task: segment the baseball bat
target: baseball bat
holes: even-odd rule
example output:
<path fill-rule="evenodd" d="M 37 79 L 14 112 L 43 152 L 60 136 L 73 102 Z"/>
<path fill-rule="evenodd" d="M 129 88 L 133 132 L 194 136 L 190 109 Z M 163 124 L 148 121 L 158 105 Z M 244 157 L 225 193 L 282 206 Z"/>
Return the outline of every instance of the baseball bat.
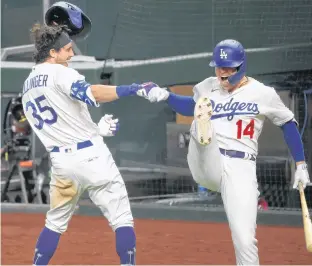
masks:
<path fill-rule="evenodd" d="M 312 225 L 310 216 L 308 208 L 302 183 L 300 181 L 299 183 L 299 189 L 301 205 L 303 222 L 304 231 L 306 247 L 308 251 L 308 252 L 312 252 Z"/>

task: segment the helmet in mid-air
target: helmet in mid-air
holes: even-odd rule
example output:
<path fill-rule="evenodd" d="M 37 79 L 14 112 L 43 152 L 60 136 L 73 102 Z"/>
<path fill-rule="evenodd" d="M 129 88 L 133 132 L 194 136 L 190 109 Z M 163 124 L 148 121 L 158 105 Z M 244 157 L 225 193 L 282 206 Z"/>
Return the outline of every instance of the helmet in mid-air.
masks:
<path fill-rule="evenodd" d="M 52 5 L 47 11 L 45 15 L 45 20 L 46 24 L 50 26 L 57 25 L 62 25 L 66 26 L 67 31 L 70 36 L 76 39 L 84 39 L 88 36 L 91 31 L 92 24 L 90 19 L 80 8 L 73 4 L 64 1 L 60 1 Z"/>
<path fill-rule="evenodd" d="M 244 48 L 241 43 L 235 40 L 231 39 L 227 39 L 222 41 L 218 43 L 214 49 L 213 53 L 212 60 L 209 65 L 212 67 L 227 67 L 236 68 L 237 72 L 229 77 L 228 80 L 231 85 L 235 85 L 245 76 L 246 72 L 246 57 L 245 53 Z"/>

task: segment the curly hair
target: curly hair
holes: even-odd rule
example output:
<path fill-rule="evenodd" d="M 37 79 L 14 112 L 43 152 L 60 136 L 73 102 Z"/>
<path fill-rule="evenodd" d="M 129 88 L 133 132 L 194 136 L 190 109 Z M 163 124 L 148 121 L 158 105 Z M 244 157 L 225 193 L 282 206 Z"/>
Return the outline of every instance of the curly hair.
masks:
<path fill-rule="evenodd" d="M 64 30 L 64 26 L 54 26 L 40 25 L 39 23 L 35 23 L 37 24 L 34 24 L 31 30 L 32 39 L 35 45 L 36 50 L 33 55 L 33 60 L 34 58 L 35 63 L 41 63 L 45 61 L 46 59 L 50 57 L 50 51 L 55 43 L 56 41 Z"/>

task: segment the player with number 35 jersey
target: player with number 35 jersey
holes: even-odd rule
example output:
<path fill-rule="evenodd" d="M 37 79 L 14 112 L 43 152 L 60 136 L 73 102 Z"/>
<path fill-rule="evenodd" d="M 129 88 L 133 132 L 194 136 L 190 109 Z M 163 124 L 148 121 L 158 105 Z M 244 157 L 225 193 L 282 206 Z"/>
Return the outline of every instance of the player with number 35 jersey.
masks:
<path fill-rule="evenodd" d="M 91 85 L 86 81 L 84 76 L 68 66 L 68 62 L 74 54 L 72 39 L 62 26 L 54 25 L 52 26 L 35 25 L 33 29 L 36 50 L 34 56 L 35 65 L 23 85 L 23 91 L 22 102 L 25 115 L 30 125 L 49 153 L 51 161 L 50 202 L 50 208 L 47 213 L 45 225 L 38 239 L 35 250 L 33 265 L 48 265 L 58 245 L 60 237 L 67 229 L 70 220 L 75 210 L 76 205 L 81 195 L 86 191 L 95 205 L 99 207 L 115 234 L 116 242 L 116 251 L 119 256 L 121 265 L 135 265 L 136 239 L 132 214 L 125 184 L 110 151 L 104 142 L 103 137 L 113 136 L 118 128 L 118 121 L 110 115 L 104 115 L 98 123 L 94 123 L 91 118 L 88 107 L 99 107 L 101 103 L 114 101 L 122 97 L 137 95 L 137 91 L 143 88 L 144 84 L 137 84 L 112 86 L 97 84 Z M 54 4 L 53 8 L 59 8 L 68 13 L 74 22 L 78 21 L 86 17 L 78 7 L 68 3 L 61 2 Z"/>
<path fill-rule="evenodd" d="M 59 64 L 44 63 L 33 66 L 32 71 L 24 83 L 23 92 L 24 96 L 23 101 L 27 118 L 33 125 L 33 129 L 38 137 L 49 152 L 56 146 L 64 146 L 72 144 L 74 142 L 79 142 L 96 137 L 99 133 L 98 125 L 92 121 L 87 104 L 79 100 L 73 101 L 72 95 L 75 91 L 72 91 L 72 84 L 82 82 L 85 78 L 75 70 Z M 91 105 L 99 104 L 90 102 Z"/>

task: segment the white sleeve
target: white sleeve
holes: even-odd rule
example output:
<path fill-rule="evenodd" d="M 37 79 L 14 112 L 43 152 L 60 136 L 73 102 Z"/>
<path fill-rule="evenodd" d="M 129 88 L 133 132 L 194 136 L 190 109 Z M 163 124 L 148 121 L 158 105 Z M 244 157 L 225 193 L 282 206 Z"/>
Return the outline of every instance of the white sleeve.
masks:
<path fill-rule="evenodd" d="M 209 97 L 211 93 L 211 91 L 214 85 L 214 80 L 216 80 L 212 77 L 209 77 L 204 80 L 196 84 L 193 88 L 193 99 L 196 103 L 200 97 L 207 96 Z"/>
<path fill-rule="evenodd" d="M 83 75 L 79 74 L 79 72 L 74 69 L 61 66 L 63 67 L 59 68 L 56 76 L 56 85 L 60 91 L 64 93 L 69 96 L 70 96 L 72 84 L 79 81 L 85 81 L 85 77 Z"/>
<path fill-rule="evenodd" d="M 92 94 L 91 89 L 89 85 L 85 80 L 85 76 L 81 75 L 79 72 L 74 69 L 62 66 L 59 70 L 56 76 L 56 85 L 59 90 L 64 93 L 71 98 L 85 103 L 91 106 L 99 107 L 100 105 L 96 101 L 93 95 Z"/>
<path fill-rule="evenodd" d="M 285 124 L 287 122 L 293 120 L 297 123 L 294 118 L 294 115 L 292 111 L 287 107 L 285 105 L 278 94 L 277 93 L 274 88 L 271 88 L 271 91 L 269 95 L 271 98 L 268 102 L 267 106 L 266 106 L 264 114 L 271 122 L 277 126 L 281 126 Z"/>
<path fill-rule="evenodd" d="M 198 99 L 199 98 L 199 94 L 198 89 L 196 84 L 193 88 L 193 99 L 196 103 Z"/>

